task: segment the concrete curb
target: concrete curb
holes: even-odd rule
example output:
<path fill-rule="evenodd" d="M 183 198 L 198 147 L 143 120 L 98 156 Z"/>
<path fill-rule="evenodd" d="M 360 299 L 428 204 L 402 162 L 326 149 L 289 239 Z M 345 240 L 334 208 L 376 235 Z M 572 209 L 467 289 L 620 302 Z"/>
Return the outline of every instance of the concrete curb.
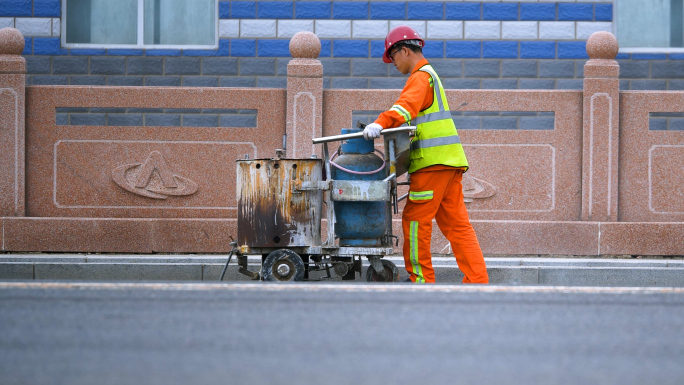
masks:
<path fill-rule="evenodd" d="M 225 255 L 112 255 L 69 254 L 0 254 L 0 280 L 50 280 L 179 281 L 218 281 L 227 259 Z M 491 283 L 513 285 L 594 286 L 668 287 L 684 287 L 684 260 L 662 259 L 618 259 L 596 258 L 490 257 L 486 259 Z M 463 276 L 452 257 L 434 257 L 433 262 L 437 281 L 444 283 L 460 283 Z M 225 281 L 249 281 L 248 277 L 238 273 L 234 258 L 226 274 Z M 402 256 L 387 257 L 399 267 L 401 280 L 406 277 Z M 250 270 L 259 271 L 260 257 L 249 257 Z M 311 272 L 311 279 L 318 280 L 325 276 L 324 272 Z M 361 277 L 357 276 L 357 282 L 365 282 L 365 268 L 369 264 L 364 259 L 364 273 Z M 333 274 L 332 281 L 342 281 Z"/>

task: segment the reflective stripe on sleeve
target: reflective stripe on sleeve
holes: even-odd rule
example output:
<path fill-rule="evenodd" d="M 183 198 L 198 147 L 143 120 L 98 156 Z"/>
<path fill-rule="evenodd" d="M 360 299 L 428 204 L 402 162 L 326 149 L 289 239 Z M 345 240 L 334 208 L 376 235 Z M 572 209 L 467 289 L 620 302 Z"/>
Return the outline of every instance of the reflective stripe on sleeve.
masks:
<path fill-rule="evenodd" d="M 395 111 L 401 115 L 405 120 L 407 124 L 410 124 L 411 120 L 411 118 L 410 114 L 406 109 L 399 105 L 394 105 L 389 109 Z"/>

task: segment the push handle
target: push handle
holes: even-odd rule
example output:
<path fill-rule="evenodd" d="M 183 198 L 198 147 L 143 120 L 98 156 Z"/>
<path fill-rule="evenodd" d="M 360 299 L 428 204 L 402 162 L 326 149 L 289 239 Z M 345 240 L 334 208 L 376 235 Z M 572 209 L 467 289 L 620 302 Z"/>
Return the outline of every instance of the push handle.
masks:
<path fill-rule="evenodd" d="M 313 138 L 313 144 L 318 144 L 346 140 L 350 139 L 363 138 L 363 132 L 356 132 L 358 133 L 336 135 L 318 138 Z M 415 131 L 416 126 L 404 126 L 400 127 L 380 130 L 381 135 L 386 135 L 395 133 Z"/>
<path fill-rule="evenodd" d="M 363 132 L 356 132 L 358 133 L 347 134 L 335 135 L 326 137 L 316 138 L 313 139 L 313 144 L 318 144 L 344 140 L 360 138 L 363 138 Z"/>

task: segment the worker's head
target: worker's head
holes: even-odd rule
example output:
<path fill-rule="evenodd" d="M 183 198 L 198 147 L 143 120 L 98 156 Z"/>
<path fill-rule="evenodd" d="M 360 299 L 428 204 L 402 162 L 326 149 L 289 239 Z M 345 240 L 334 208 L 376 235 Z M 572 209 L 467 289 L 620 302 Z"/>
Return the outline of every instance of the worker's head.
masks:
<path fill-rule="evenodd" d="M 424 45 L 424 41 L 416 31 L 410 27 L 404 25 L 393 28 L 388 34 L 385 39 L 385 51 L 383 55 L 383 61 L 386 63 L 393 63 L 394 55 L 402 51 L 405 47 L 415 53 L 420 53 L 422 56 L 422 48 Z"/>

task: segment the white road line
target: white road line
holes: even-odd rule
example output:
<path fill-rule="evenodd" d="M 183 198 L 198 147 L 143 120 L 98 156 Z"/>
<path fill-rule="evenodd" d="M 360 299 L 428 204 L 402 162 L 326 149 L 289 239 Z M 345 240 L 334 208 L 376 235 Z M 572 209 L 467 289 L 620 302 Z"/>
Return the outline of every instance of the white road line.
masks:
<path fill-rule="evenodd" d="M 446 285 L 386 284 L 376 284 L 290 283 L 283 284 L 263 283 L 156 283 L 68 282 L 0 282 L 0 289 L 62 289 L 85 290 L 118 290 L 135 289 L 181 291 L 208 291 L 213 290 L 271 292 L 320 292 L 327 291 L 350 292 L 423 292 L 446 293 L 561 293 L 584 294 L 684 294 L 684 288 L 674 287 L 582 287 L 560 286 L 508 286 L 486 285 Z"/>

